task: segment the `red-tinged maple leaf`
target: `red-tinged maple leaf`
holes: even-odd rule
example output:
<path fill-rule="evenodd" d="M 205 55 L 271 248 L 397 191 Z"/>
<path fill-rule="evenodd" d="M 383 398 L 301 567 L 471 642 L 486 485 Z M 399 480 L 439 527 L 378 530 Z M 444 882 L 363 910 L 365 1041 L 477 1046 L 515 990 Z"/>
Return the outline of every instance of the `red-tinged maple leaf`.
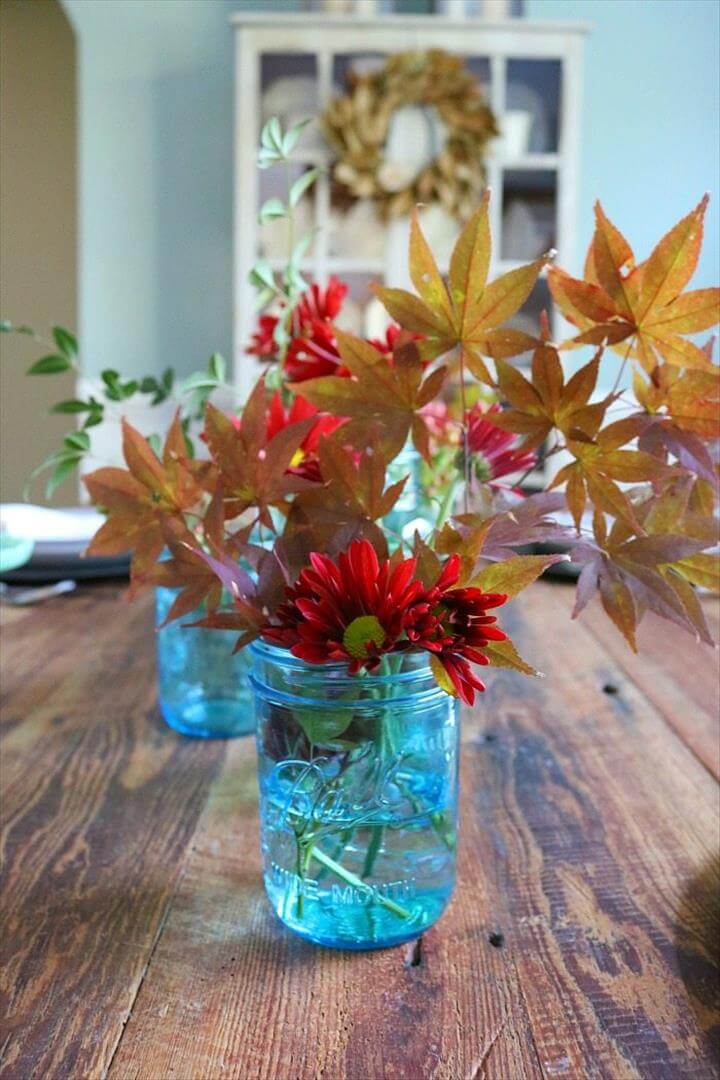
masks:
<path fill-rule="evenodd" d="M 557 349 L 548 342 L 542 342 L 533 353 L 531 380 L 527 379 L 517 368 L 501 360 L 496 361 L 498 393 L 509 407 L 503 411 L 487 415 L 487 420 L 494 425 L 524 436 L 522 448 L 533 449 L 540 446 L 555 427 L 566 436 L 591 442 L 597 433 L 607 408 L 614 399 L 612 394 L 595 403 L 588 404 L 596 385 L 601 354 L 601 350 L 566 382 Z"/>
<path fill-rule="evenodd" d="M 596 226 L 585 267 L 585 281 L 574 279 L 557 267 L 550 270 L 548 280 L 553 297 L 565 317 L 582 332 L 564 344 L 563 348 L 606 343 L 624 349 L 650 373 L 662 361 L 685 368 L 709 369 L 709 361 L 703 351 L 684 337 L 714 326 L 720 319 L 720 290 L 704 289 L 683 293 L 696 268 L 702 241 L 704 215 L 708 200 L 706 195 L 698 206 L 663 237 L 646 261 L 637 266 L 628 242 L 606 216 L 599 203 L 595 206 Z"/>
<path fill-rule="evenodd" d="M 704 517 L 691 509 L 690 498 L 694 481 L 692 477 L 682 476 L 670 481 L 661 492 L 639 493 L 634 502 L 634 511 L 642 531 L 639 536 L 623 519 L 616 519 L 608 533 L 603 513 L 595 513 L 593 521 L 595 541 L 583 541 L 572 550 L 574 560 L 585 564 L 579 578 L 574 617 L 582 610 L 598 589 L 607 612 L 635 649 L 635 629 L 647 609 L 669 619 L 708 643 L 713 643 L 704 613 L 692 586 L 693 567 L 710 567 L 702 551 L 717 542 L 717 525 L 712 517 Z"/>
<path fill-rule="evenodd" d="M 164 546 L 163 522 L 169 518 L 182 522 L 184 512 L 199 507 L 205 494 L 188 466 L 184 438 L 177 413 L 167 436 L 161 461 L 157 456 L 146 439 L 123 419 L 123 452 L 128 468 L 103 467 L 83 478 L 93 503 L 107 512 L 108 518 L 93 538 L 87 550 L 87 554 L 102 556 L 132 552 L 131 577 L 131 594 L 148 581 L 148 574 Z"/>
<path fill-rule="evenodd" d="M 383 531 L 376 522 L 389 514 L 403 490 L 405 478 L 385 488 L 386 461 L 378 444 L 358 455 L 343 445 L 345 436 L 343 430 L 321 441 L 319 449 L 321 471 L 325 482 L 321 487 L 301 493 L 296 497 L 277 548 L 279 556 L 290 580 L 294 579 L 308 560 L 311 551 L 322 551 L 333 556 L 346 548 L 354 539 L 368 539 L 382 559 L 387 557 L 387 545 Z"/>
<path fill-rule="evenodd" d="M 458 530 L 489 519 L 490 525 L 482 544 L 482 559 L 505 560 L 517 554 L 516 549 L 537 543 L 569 543 L 575 538 L 573 530 L 558 522 L 552 515 L 566 508 L 565 496 L 559 492 L 541 492 L 525 497 L 519 497 L 514 494 L 496 491 L 487 498 L 483 510 L 469 515 L 458 515 L 453 519 Z"/>
<path fill-rule="evenodd" d="M 295 456 L 317 420 L 312 416 L 284 427 L 269 439 L 267 432 L 267 396 L 264 381 L 261 377 L 253 390 L 244 409 L 239 429 L 232 419 L 211 404 L 207 405 L 204 436 L 218 471 L 225 498 L 225 518 L 232 519 L 252 507 L 262 523 L 273 529 L 270 507 L 283 507 L 288 496 L 312 486 L 312 481 L 288 472 Z"/>
<path fill-rule="evenodd" d="M 648 379 L 635 372 L 633 383 L 634 394 L 642 407 L 649 415 L 668 414 L 676 427 L 707 439 L 720 438 L 720 368 L 713 364 L 706 372 L 695 369 L 683 371 L 676 367 L 665 364 L 655 368 Z"/>
<path fill-rule="evenodd" d="M 207 612 L 214 612 L 221 602 L 223 585 L 215 570 L 204 557 L 207 552 L 224 563 L 236 567 L 240 549 L 246 549 L 250 526 L 230 536 L 225 533 L 222 488 L 218 485 L 203 518 L 195 532 L 191 532 L 181 521 L 170 519 L 163 521 L 163 531 L 169 556 L 156 563 L 146 579 L 154 585 L 178 590 L 178 594 L 170 608 L 163 625 L 188 615 L 204 605 Z"/>
<path fill-rule="evenodd" d="M 457 241 L 451 258 L 447 286 L 419 226 L 416 213 L 412 219 L 409 250 L 409 270 L 417 295 L 401 289 L 376 286 L 374 290 L 392 317 L 405 329 L 424 335 L 419 347 L 423 356 L 432 360 L 458 347 L 458 356 L 481 382 L 492 383 L 482 357 L 507 358 L 527 351 L 535 346 L 538 340 L 518 330 L 502 327 L 527 300 L 549 255 L 544 256 L 529 265 L 510 271 L 489 284 L 487 280 L 491 257 L 491 241 L 488 212 L 489 190 L 478 209 L 466 225 Z"/>
<path fill-rule="evenodd" d="M 577 459 L 559 471 L 553 479 L 551 487 L 565 483 L 567 503 L 577 530 L 580 531 L 582 519 L 588 499 L 600 513 L 623 519 L 630 527 L 642 531 L 631 500 L 619 483 L 631 483 L 662 480 L 670 474 L 670 468 L 657 458 L 638 450 L 605 450 L 601 442 L 603 432 L 599 433 L 597 442 L 592 444 L 568 442 L 568 447 Z"/>
<path fill-rule="evenodd" d="M 198 554 L 217 577 L 232 606 L 209 612 L 204 618 L 186 625 L 205 628 L 237 631 L 239 635 L 233 651 L 237 652 L 258 637 L 262 627 L 283 600 L 288 580 L 275 550 L 263 550 L 259 555 L 255 574 L 251 575 L 223 552 L 216 557 L 200 550 Z"/>
<path fill-rule="evenodd" d="M 390 460 L 398 454 L 410 434 L 418 451 L 429 461 L 429 438 L 427 424 L 421 410 L 440 393 L 447 370 L 441 366 L 426 376 L 417 341 L 404 341 L 394 355 L 394 361 L 391 366 L 384 355 L 370 343 L 337 330 L 337 341 L 340 354 L 352 377 L 326 376 L 305 381 L 294 388 L 319 409 L 337 416 L 346 416 L 350 421 L 342 427 L 343 440 L 362 450 L 368 443 L 368 438 L 380 430 L 384 457 Z"/>

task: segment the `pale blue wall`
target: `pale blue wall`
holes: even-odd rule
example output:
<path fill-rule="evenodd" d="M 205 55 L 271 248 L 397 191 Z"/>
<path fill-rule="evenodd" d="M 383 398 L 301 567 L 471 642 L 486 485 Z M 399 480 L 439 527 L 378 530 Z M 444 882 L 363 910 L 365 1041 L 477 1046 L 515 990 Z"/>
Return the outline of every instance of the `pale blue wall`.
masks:
<path fill-rule="evenodd" d="M 232 38 L 228 18 L 234 5 L 221 0 L 62 0 L 77 34 L 79 62 L 80 252 L 80 330 L 85 372 L 92 375 L 109 366 L 134 374 L 172 366 L 185 373 L 204 364 L 214 349 L 229 354 L 232 335 Z"/>
<path fill-rule="evenodd" d="M 227 18 L 233 9 L 259 5 L 230 0 L 63 0 L 77 33 L 79 49 L 81 236 L 80 331 L 89 375 L 111 365 L 135 373 L 171 364 L 187 373 L 217 348 L 229 355 L 232 335 L 231 286 L 232 238 L 232 37 Z M 714 0 L 527 0 L 527 15 L 537 19 L 586 20 L 595 26 L 588 43 L 584 107 L 581 194 L 575 271 L 591 231 L 593 202 L 597 194 L 642 255 L 667 226 L 689 209 L 707 187 L 718 193 L 718 6 Z M 697 281 L 709 285 L 718 277 L 718 207 L 713 204 L 709 218 L 708 239 Z M 289 5 L 266 0 L 265 7 Z"/>
<path fill-rule="evenodd" d="M 606 211 L 626 235 L 639 258 L 644 258 L 663 232 L 690 210 L 708 189 L 712 197 L 706 221 L 706 240 L 695 281 L 698 287 L 716 284 L 720 275 L 719 223 L 720 219 L 719 107 L 720 85 L 720 4 L 715 0 L 526 0 L 526 13 L 530 19 L 579 20 L 592 25 L 586 47 L 578 234 L 573 271 L 579 271 L 593 229 L 593 202 L 599 197 Z"/>

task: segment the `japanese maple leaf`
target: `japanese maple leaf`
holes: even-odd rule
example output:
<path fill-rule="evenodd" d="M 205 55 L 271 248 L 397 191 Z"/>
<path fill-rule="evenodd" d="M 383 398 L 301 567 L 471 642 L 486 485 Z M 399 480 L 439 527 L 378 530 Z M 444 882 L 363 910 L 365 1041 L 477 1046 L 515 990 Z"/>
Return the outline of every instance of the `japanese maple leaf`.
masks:
<path fill-rule="evenodd" d="M 695 270 L 702 242 L 704 215 L 708 200 L 706 195 L 697 207 L 664 236 L 644 263 L 636 266 L 632 250 L 626 239 L 608 219 L 599 203 L 595 207 L 596 227 L 585 265 L 585 280 L 575 279 L 558 268 L 550 269 L 548 280 L 555 301 L 565 317 L 582 332 L 564 344 L 564 348 L 607 342 L 613 346 L 628 342 L 621 347 L 650 373 L 662 361 L 685 368 L 709 369 L 709 361 L 703 351 L 684 337 L 713 326 L 720 320 L 720 290 L 704 289 L 683 293 Z"/>
<path fill-rule="evenodd" d="M 572 558 L 585 564 L 580 575 L 573 618 L 578 615 L 598 590 L 606 612 L 636 652 L 635 634 L 637 626 L 647 609 L 671 620 L 708 643 L 713 641 L 700 603 L 691 583 L 694 562 L 716 537 L 717 530 L 712 519 L 703 519 L 688 512 L 692 477 L 674 480 L 660 493 L 652 493 L 636 506 L 635 513 L 641 523 L 642 535 L 637 535 L 622 518 L 616 521 L 607 532 L 604 514 L 596 512 L 593 519 L 595 541 L 584 541 L 573 549 Z M 688 576 L 683 571 L 684 564 L 688 564 Z"/>
<path fill-rule="evenodd" d="M 409 272 L 418 296 L 402 289 L 375 286 L 374 290 L 392 317 L 404 328 L 425 336 L 419 347 L 423 356 L 432 360 L 458 347 L 459 361 L 466 364 L 479 380 L 492 383 L 482 356 L 506 358 L 525 352 L 534 347 L 536 339 L 520 331 L 501 327 L 527 300 L 550 253 L 528 265 L 511 271 L 488 284 L 488 275 L 491 258 L 491 241 L 488 207 L 490 193 L 488 189 L 480 206 L 462 231 L 451 256 L 447 286 L 414 214 L 411 225 L 409 252 Z"/>
<path fill-rule="evenodd" d="M 575 461 L 561 469 L 552 480 L 551 489 L 566 482 L 566 500 L 578 533 L 588 499 L 598 511 L 620 519 L 642 534 L 642 528 L 629 495 L 619 484 L 661 480 L 672 474 L 672 468 L 655 456 L 637 449 L 620 449 L 632 436 L 632 429 L 623 421 L 618 421 L 599 432 L 593 442 L 576 442 L 568 439 L 568 447 L 575 457 Z"/>
<path fill-rule="evenodd" d="M 257 510 L 258 520 L 273 529 L 269 508 L 282 506 L 288 495 L 312 487 L 312 481 L 288 472 L 295 456 L 309 432 L 317 421 L 312 417 L 287 425 L 269 439 L 267 433 L 267 397 L 264 379 L 260 379 L 248 399 L 238 428 L 228 416 L 209 403 L 206 410 L 204 436 L 218 470 L 225 497 L 225 517 L 230 520 L 252 506 Z"/>
<path fill-rule="evenodd" d="M 204 553 L 211 553 L 217 558 L 228 560 L 236 564 L 237 558 L 233 559 L 231 553 L 238 553 L 243 541 L 247 540 L 250 527 L 231 537 L 225 535 L 222 489 L 218 484 L 214 495 L 196 532 L 192 532 L 180 521 L 169 519 L 163 522 L 163 531 L 169 556 L 155 564 L 148 578 L 154 585 L 178 590 L 178 595 L 173 602 L 163 625 L 189 614 L 204 604 L 208 612 L 215 611 L 221 602 L 223 585 L 215 570 L 204 557 Z"/>
<path fill-rule="evenodd" d="M 420 411 L 439 394 L 447 370 L 441 366 L 425 377 L 418 342 L 406 341 L 394 354 L 393 363 L 389 364 L 386 356 L 369 342 L 336 330 L 337 342 L 341 358 L 351 374 L 350 378 L 330 375 L 306 380 L 294 388 L 321 411 L 350 418 L 342 429 L 343 439 L 359 449 L 366 445 L 368 432 L 381 431 L 384 456 L 390 460 L 398 454 L 410 434 L 418 451 L 429 461 L 429 438 L 427 424 Z"/>
<path fill-rule="evenodd" d="M 708 439 L 720 439 L 720 368 L 713 364 L 706 370 L 692 369 L 685 371 L 667 364 L 657 365 L 647 381 L 638 371 L 634 376 L 633 387 L 637 400 L 647 413 L 653 416 L 667 414 L 675 428 Z"/>
<path fill-rule="evenodd" d="M 225 552 L 214 556 L 202 551 L 197 552 L 199 556 L 215 574 L 221 586 L 230 599 L 230 606 L 211 611 L 204 618 L 187 625 L 215 629 L 237 631 L 239 635 L 233 651 L 237 652 L 259 636 L 261 628 L 283 600 L 288 580 L 275 550 L 265 550 L 259 555 L 256 571 L 252 576 Z"/>
<path fill-rule="evenodd" d="M 163 522 L 169 518 L 182 522 L 184 512 L 195 508 L 201 503 L 204 494 L 190 467 L 179 417 L 177 412 L 166 439 L 161 459 L 155 454 L 147 440 L 126 421 L 122 422 L 123 452 L 128 469 L 104 466 L 83 478 L 93 503 L 107 512 L 108 519 L 94 536 L 86 554 L 102 556 L 132 552 L 131 577 L 131 594 L 141 585 L 147 583 L 147 575 L 164 546 Z"/>
<path fill-rule="evenodd" d="M 283 534 L 277 546 L 279 556 L 290 579 L 294 580 L 303 566 L 307 565 L 311 551 L 324 551 L 332 556 L 345 549 L 354 539 L 369 539 L 383 559 L 387 554 L 387 544 L 382 529 L 375 523 L 389 513 L 402 492 L 405 478 L 385 488 L 386 460 L 379 445 L 372 445 L 359 456 L 343 445 L 345 428 L 336 434 L 322 440 L 319 445 L 320 465 L 325 484 L 321 487 L 301 493 L 296 497 Z"/>
<path fill-rule="evenodd" d="M 608 395 L 599 402 L 588 404 L 596 385 L 600 359 L 600 351 L 565 383 L 563 371 L 557 350 L 551 343 L 542 341 L 533 353 L 531 377 L 530 381 L 515 367 L 500 360 L 496 361 L 498 391 L 501 397 L 510 407 L 502 412 L 487 414 L 486 419 L 496 426 L 525 436 L 522 445 L 524 449 L 538 448 L 555 427 L 566 436 L 590 442 L 594 437 L 614 396 Z"/>

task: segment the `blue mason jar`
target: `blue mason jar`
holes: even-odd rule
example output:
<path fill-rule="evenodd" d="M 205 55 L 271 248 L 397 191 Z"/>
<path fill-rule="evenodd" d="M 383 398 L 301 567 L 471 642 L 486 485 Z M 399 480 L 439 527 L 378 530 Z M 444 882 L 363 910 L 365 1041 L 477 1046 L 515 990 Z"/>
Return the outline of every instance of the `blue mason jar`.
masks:
<path fill-rule="evenodd" d="M 170 727 L 186 735 L 204 738 L 221 738 L 248 734 L 254 730 L 252 695 L 248 679 L 251 661 L 246 649 L 233 655 L 233 649 L 238 637 L 237 632 L 200 628 L 183 628 L 183 624 L 203 618 L 204 610 L 199 609 L 157 630 L 157 659 L 158 699 L 162 716 Z M 156 627 L 163 622 L 177 594 L 176 589 L 156 588 Z"/>
<path fill-rule="evenodd" d="M 387 534 L 390 548 L 398 547 L 400 540 L 411 546 L 417 530 L 424 539 L 432 529 L 428 504 L 422 485 L 422 457 L 409 441 L 397 457 L 387 467 L 387 483 L 391 484 L 407 478 L 402 492 L 394 507 L 382 521 L 383 528 Z"/>
<path fill-rule="evenodd" d="M 288 928 L 318 944 L 343 949 L 370 949 L 391 946 L 418 936 L 438 919 L 450 899 L 455 881 L 459 738 L 458 704 L 435 684 L 426 654 L 402 653 L 385 656 L 377 675 L 350 676 L 344 664 L 310 665 L 277 647 L 256 641 L 252 646 L 260 799 L 260 816 L 265 888 L 275 912 Z"/>

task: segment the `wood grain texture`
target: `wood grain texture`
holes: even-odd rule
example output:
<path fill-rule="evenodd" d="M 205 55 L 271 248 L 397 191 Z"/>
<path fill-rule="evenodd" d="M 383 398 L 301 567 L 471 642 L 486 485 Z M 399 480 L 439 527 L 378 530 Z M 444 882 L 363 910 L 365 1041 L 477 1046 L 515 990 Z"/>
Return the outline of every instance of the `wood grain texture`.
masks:
<path fill-rule="evenodd" d="M 60 598 L 3 626 L 3 736 L 2 763 L 3 825 L 3 1029 L 0 1075 L 14 1078 L 103 1076 L 127 1019 L 178 878 L 182 859 L 223 749 L 218 745 L 192 745 L 163 727 L 155 709 L 153 629 L 147 606 L 130 608 L 120 600 L 118 587 L 103 587 Z"/>
<path fill-rule="evenodd" d="M 638 637 L 639 654 L 632 654 L 599 605 L 592 605 L 583 616 L 582 622 L 599 642 L 620 670 L 636 684 L 714 776 L 720 779 L 720 740 L 718 736 L 718 718 L 720 714 L 720 651 L 704 644 L 699 644 L 679 627 L 648 612 L 640 627 Z M 716 641 L 720 636 L 720 621 L 717 597 L 706 598 L 704 606 L 708 623 Z M 608 677 L 612 686 L 613 672 Z"/>
<path fill-rule="evenodd" d="M 160 726 L 153 705 L 153 657 L 148 605 L 122 606 L 110 590 L 92 590 L 11 621 L 6 630 L 4 800 L 8 934 L 6 972 L 10 1020 L 0 1076 L 302 1080 L 481 1080 L 715 1077 L 712 1043 L 720 1030 L 718 992 L 717 787 L 703 759 L 711 729 L 706 699 L 690 683 L 710 685 L 715 658 L 690 644 L 687 663 L 662 664 L 662 651 L 626 662 L 597 622 L 570 623 L 571 589 L 539 584 L 508 618 L 523 654 L 547 673 L 544 681 L 491 672 L 488 693 L 464 722 L 459 883 L 447 914 L 415 944 L 373 954 L 337 953 L 316 948 L 286 932 L 272 915 L 261 888 L 253 746 L 249 739 L 209 744 L 181 739 Z M 703 738 L 692 738 L 696 702 L 702 705 Z M 686 703 L 681 722 L 672 710 Z"/>

